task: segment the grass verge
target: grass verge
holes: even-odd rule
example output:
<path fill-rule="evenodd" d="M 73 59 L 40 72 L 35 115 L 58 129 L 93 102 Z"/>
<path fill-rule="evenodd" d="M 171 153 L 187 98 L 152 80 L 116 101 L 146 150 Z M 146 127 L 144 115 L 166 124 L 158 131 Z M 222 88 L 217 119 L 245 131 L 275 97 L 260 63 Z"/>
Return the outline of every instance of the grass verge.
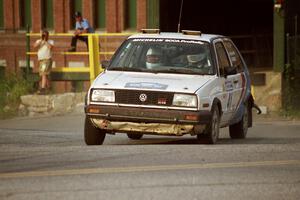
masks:
<path fill-rule="evenodd" d="M 3 119 L 12 117 L 17 115 L 20 102 L 20 97 L 23 95 L 29 94 L 29 93 L 33 92 L 33 82 L 25 80 L 22 76 L 14 74 L 10 74 L 0 79 L 0 119 Z"/>

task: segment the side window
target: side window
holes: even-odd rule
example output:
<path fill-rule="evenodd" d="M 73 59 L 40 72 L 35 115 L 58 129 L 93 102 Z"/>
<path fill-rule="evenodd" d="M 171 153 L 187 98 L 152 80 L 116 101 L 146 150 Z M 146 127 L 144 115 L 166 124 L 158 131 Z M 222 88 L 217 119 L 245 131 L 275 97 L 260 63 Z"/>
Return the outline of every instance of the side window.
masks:
<path fill-rule="evenodd" d="M 234 67 L 236 67 L 238 72 L 243 72 L 244 70 L 244 68 L 243 63 L 237 50 L 232 43 L 233 42 L 227 41 L 224 42 L 224 43 L 227 50 L 229 54 L 230 59 Z"/>
<path fill-rule="evenodd" d="M 230 63 L 228 58 L 227 55 L 226 51 L 222 43 L 221 42 L 217 42 L 215 45 L 217 54 L 218 64 L 219 62 L 220 75 L 223 76 L 224 74 L 224 70 L 226 67 L 230 67 Z"/>

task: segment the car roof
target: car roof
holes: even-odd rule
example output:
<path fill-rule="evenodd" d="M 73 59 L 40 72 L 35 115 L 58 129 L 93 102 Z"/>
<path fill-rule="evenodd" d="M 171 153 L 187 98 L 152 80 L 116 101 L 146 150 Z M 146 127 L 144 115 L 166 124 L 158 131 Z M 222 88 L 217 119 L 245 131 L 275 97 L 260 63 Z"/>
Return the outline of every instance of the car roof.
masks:
<path fill-rule="evenodd" d="M 212 34 L 208 34 L 192 35 L 180 33 L 172 32 L 161 32 L 159 33 L 145 33 L 135 34 L 129 37 L 129 39 L 138 38 L 157 38 L 176 39 L 181 39 L 196 40 L 208 42 L 210 42 L 214 39 L 219 38 L 223 38 L 226 36 Z"/>

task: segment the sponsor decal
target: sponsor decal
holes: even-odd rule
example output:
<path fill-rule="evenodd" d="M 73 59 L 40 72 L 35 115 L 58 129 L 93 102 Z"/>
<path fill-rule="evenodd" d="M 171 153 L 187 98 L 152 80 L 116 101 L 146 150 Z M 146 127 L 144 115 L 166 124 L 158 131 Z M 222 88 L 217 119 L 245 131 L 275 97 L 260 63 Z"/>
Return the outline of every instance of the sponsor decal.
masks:
<path fill-rule="evenodd" d="M 162 42 L 165 40 L 163 39 L 158 39 L 144 38 L 136 38 L 138 39 L 133 39 L 134 42 L 141 42 L 139 41 L 144 42 Z"/>
<path fill-rule="evenodd" d="M 167 99 L 165 98 L 159 98 L 157 104 L 162 105 L 166 105 L 167 103 Z"/>
<path fill-rule="evenodd" d="M 197 44 L 204 44 L 203 42 L 195 40 L 191 40 L 177 39 L 163 39 L 159 38 L 161 39 L 143 38 L 137 38 L 132 40 L 135 42 L 166 42 L 181 43 Z"/>
<path fill-rule="evenodd" d="M 144 82 L 129 82 L 125 84 L 125 88 L 132 88 L 149 89 L 153 89 L 166 90 L 168 86 L 168 85 L 158 83 Z"/>
<path fill-rule="evenodd" d="M 238 103 L 236 109 L 236 111 L 242 102 L 242 100 L 245 96 L 246 92 L 245 87 L 246 89 L 246 78 L 243 72 L 241 75 L 242 85 L 242 89 L 240 97 L 238 101 Z"/>
<path fill-rule="evenodd" d="M 234 87 L 233 88 L 233 84 L 231 80 L 227 81 L 226 80 L 225 85 L 226 91 L 232 91 Z"/>

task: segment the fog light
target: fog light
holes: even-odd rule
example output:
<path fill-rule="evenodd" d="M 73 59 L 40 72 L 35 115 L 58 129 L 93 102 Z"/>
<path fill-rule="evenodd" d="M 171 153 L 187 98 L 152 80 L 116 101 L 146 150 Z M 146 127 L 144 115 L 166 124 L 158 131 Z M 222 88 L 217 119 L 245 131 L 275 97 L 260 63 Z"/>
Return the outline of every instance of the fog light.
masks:
<path fill-rule="evenodd" d="M 196 115 L 186 115 L 185 118 L 186 120 L 190 120 L 197 121 L 198 120 L 198 116 Z"/>
<path fill-rule="evenodd" d="M 99 108 L 91 107 L 88 109 L 89 113 L 96 113 L 94 114 L 100 113 L 100 109 Z"/>

